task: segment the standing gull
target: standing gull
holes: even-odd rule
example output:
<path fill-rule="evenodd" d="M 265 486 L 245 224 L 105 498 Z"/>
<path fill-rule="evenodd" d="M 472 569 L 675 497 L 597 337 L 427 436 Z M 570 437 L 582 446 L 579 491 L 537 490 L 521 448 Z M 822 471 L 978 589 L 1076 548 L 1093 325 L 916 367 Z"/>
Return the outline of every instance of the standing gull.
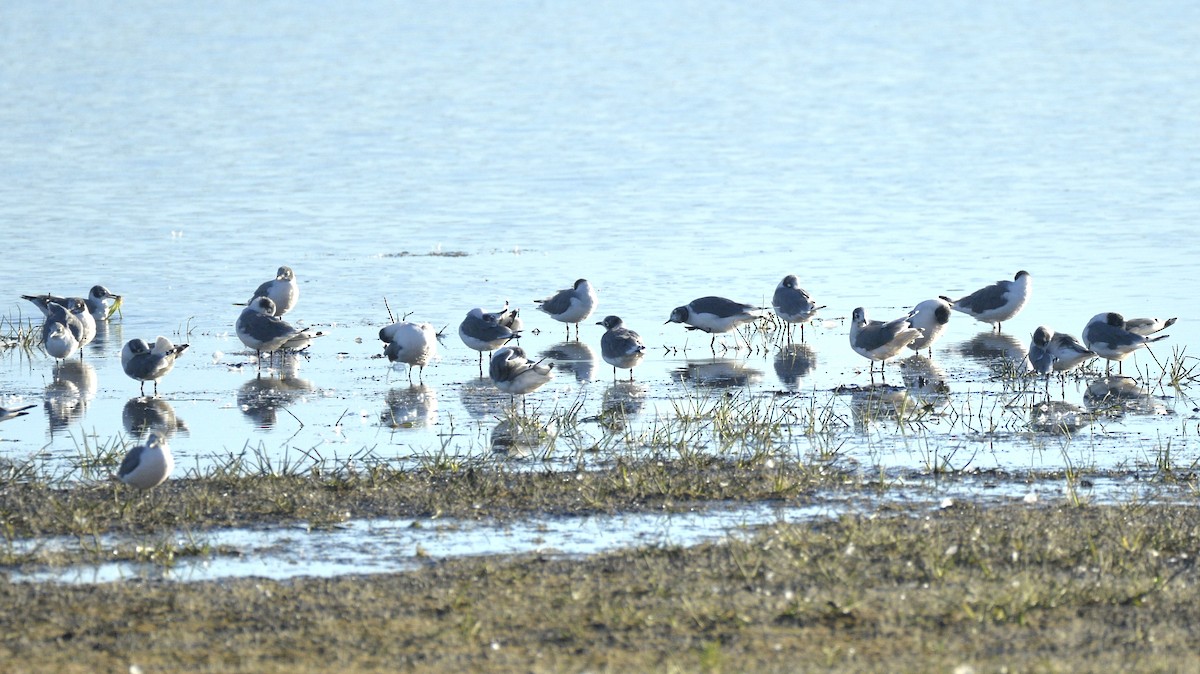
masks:
<path fill-rule="evenodd" d="M 150 489 L 164 482 L 173 470 L 174 461 L 166 440 L 153 432 L 148 436 L 145 444 L 134 447 L 127 453 L 117 473 L 117 477 L 125 484 L 141 490 Z"/>
<path fill-rule="evenodd" d="M 587 318 L 593 311 L 597 303 L 597 296 L 595 291 L 586 279 L 578 279 L 571 288 L 560 290 L 553 295 L 544 299 L 536 301 L 540 310 L 550 315 L 553 319 L 567 324 L 567 339 L 570 340 L 570 324 L 576 324 L 576 339 L 578 339 L 578 323 Z"/>
<path fill-rule="evenodd" d="M 1106 365 L 1106 373 L 1110 370 L 1112 360 L 1119 363 L 1140 348 L 1148 347 L 1151 343 L 1167 338 L 1168 334 L 1150 337 L 1131 332 L 1125 328 L 1125 322 L 1122 315 L 1114 312 L 1099 313 L 1088 321 L 1083 332 L 1083 340 L 1087 347 L 1097 355 L 1109 361 Z"/>
<path fill-rule="evenodd" d="M 922 331 L 922 336 L 908 344 L 909 348 L 919 352 L 923 348 L 928 349 L 931 357 L 933 343 L 937 341 L 946 329 L 951 315 L 951 304 L 949 298 L 942 296 L 937 298 L 926 300 L 916 305 L 908 316 L 909 321 L 912 326 Z"/>
<path fill-rule="evenodd" d="M 978 290 L 951 303 L 953 309 L 964 313 L 982 322 L 992 324 L 999 332 L 1001 323 L 1014 317 L 1023 307 L 1028 300 L 1031 293 L 1031 275 L 1023 270 L 1016 273 L 1013 281 L 1002 280 Z"/>
<path fill-rule="evenodd" d="M 47 309 L 48 313 L 43 325 L 42 335 L 43 345 L 48 354 L 57 359 L 65 359 L 82 347 L 81 339 L 84 333 L 84 326 L 75 315 L 62 306 L 56 303 L 49 303 Z"/>
<path fill-rule="evenodd" d="M 459 327 L 459 334 L 462 341 L 470 348 L 479 352 L 479 364 L 482 373 L 482 365 L 483 351 L 491 352 L 503 346 L 509 341 L 520 337 L 520 333 L 500 323 L 497 313 L 484 313 L 481 308 L 474 308 L 469 311 Z"/>
<path fill-rule="evenodd" d="M 775 314 L 787 324 L 788 341 L 791 342 L 791 324 L 799 324 L 802 336 L 804 342 L 804 327 L 824 305 L 818 306 L 804 289 L 800 288 L 797 276 L 793 275 L 786 275 L 775 289 L 772 304 Z"/>
<path fill-rule="evenodd" d="M 273 301 L 266 297 L 255 297 L 242 311 L 235 323 L 235 330 L 238 337 L 247 347 L 254 349 L 260 359 L 262 352 L 273 352 L 290 343 L 294 344 L 310 335 L 308 328 L 297 329 L 275 315 L 275 307 Z"/>
<path fill-rule="evenodd" d="M 437 332 L 430 323 L 412 323 L 401 321 L 382 328 L 379 332 L 379 339 L 386 344 L 384 352 L 390 362 L 402 362 L 409 365 L 408 379 L 411 383 L 411 371 L 413 366 L 419 367 L 419 379 L 423 381 L 423 369 L 426 364 L 437 356 Z"/>
<path fill-rule="evenodd" d="M 542 386 L 553 378 L 554 363 L 545 363 L 541 360 L 534 362 L 528 360 L 523 349 L 517 346 L 509 347 L 505 346 L 496 351 L 491 358 L 489 366 L 489 374 L 495 386 L 500 390 L 513 396 L 524 395 Z"/>
<path fill-rule="evenodd" d="M 869 360 L 871 374 L 873 379 L 873 361 L 881 361 L 881 374 L 883 370 L 882 362 L 897 355 L 913 341 L 921 337 L 921 330 L 912 327 L 907 316 L 886 322 L 867 319 L 865 309 L 861 307 L 854 309 L 848 338 L 853 350 Z"/>
<path fill-rule="evenodd" d="M 709 347 L 715 350 L 715 334 L 727 332 L 736 329 L 739 325 L 754 321 L 764 315 L 764 309 L 716 296 L 706 296 L 694 300 L 688 304 L 674 308 L 666 323 L 684 323 L 687 330 L 699 330 L 712 334 Z"/>
<path fill-rule="evenodd" d="M 1028 351 L 1027 357 L 1035 372 L 1042 375 L 1046 375 L 1046 392 L 1048 397 L 1049 378 L 1054 364 L 1054 356 L 1050 346 L 1054 332 L 1045 326 L 1040 326 L 1034 331 Z"/>
<path fill-rule="evenodd" d="M 95 285 L 90 289 L 87 298 L 77 298 L 83 301 L 88 312 L 92 316 L 94 321 L 100 322 L 108 319 L 110 308 L 109 300 L 117 301 L 121 300 L 121 296 L 113 294 L 106 287 L 99 285 Z M 22 295 L 22 298 L 32 302 L 42 311 L 43 315 L 47 315 L 47 305 L 51 303 L 67 306 L 70 299 L 76 299 L 45 294 L 46 295 Z"/>
<path fill-rule="evenodd" d="M 294 308 L 298 300 L 299 288 L 292 269 L 287 266 L 281 266 L 277 271 L 276 277 L 259 285 L 253 294 L 251 299 L 261 297 L 268 297 L 275 305 L 275 315 L 281 317 Z"/>
<path fill-rule="evenodd" d="M 613 366 L 614 378 L 618 367 L 630 370 L 630 382 L 633 378 L 633 368 L 643 359 L 646 348 L 637 332 L 624 327 L 622 319 L 614 315 L 609 315 L 597 324 L 607 328 L 601 339 L 601 355 L 606 362 Z"/>
<path fill-rule="evenodd" d="M 154 381 L 154 394 L 157 395 L 157 382 L 172 370 L 177 356 L 181 355 L 190 345 L 184 344 L 177 346 L 165 337 L 159 336 L 152 348 L 142 339 L 131 339 L 123 348 L 121 354 L 122 368 L 128 376 L 141 382 L 140 393 L 144 396 L 144 385 L 146 381 Z"/>

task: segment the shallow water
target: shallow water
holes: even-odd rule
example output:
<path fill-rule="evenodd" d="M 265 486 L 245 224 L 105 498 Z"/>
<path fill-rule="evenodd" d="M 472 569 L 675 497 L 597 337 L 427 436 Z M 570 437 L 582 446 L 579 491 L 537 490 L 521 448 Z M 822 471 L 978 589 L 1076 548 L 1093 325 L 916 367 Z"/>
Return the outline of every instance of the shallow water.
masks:
<path fill-rule="evenodd" d="M 429 460 L 430 456 L 490 457 L 507 400 L 479 376 L 476 354 L 458 341 L 456 327 L 470 307 L 496 310 L 507 300 L 524 309 L 526 350 L 558 360 L 560 374 L 527 401 L 540 420 L 578 407 L 579 424 L 505 460 L 592 461 L 619 451 L 650 452 L 592 420 L 609 404 L 621 404 L 635 437 L 665 424 L 679 400 L 718 400 L 723 394 L 831 411 L 831 432 L 817 439 L 794 430 L 779 450 L 807 459 L 829 453 L 871 469 L 1124 467 L 1152 461 L 1166 447 L 1185 465 L 1197 460 L 1197 402 L 1160 386 L 1093 419 L 1085 392 L 1097 374 L 1052 393 L 1069 404 L 1071 434 L 1058 433 L 995 377 L 1000 355 L 1019 353 L 1038 324 L 1079 335 L 1087 318 L 1102 311 L 1180 318 L 1154 356 L 1200 343 L 1195 300 L 1200 88 L 1199 7 L 1183 2 L 982 6 L 946 0 L 914 8 L 897 3 L 724 5 L 511 3 L 499 14 L 489 5 L 350 3 L 338 10 L 287 3 L 181 5 L 76 3 L 50 14 L 31 2 L 9 3 L 0 19 L 0 67 L 7 105 L 0 107 L 0 217 L 11 242 L 0 270 L 0 317 L 30 316 L 21 293 L 81 294 L 98 282 L 125 296 L 122 314 L 78 361 L 57 365 L 42 352 L 0 352 L 0 405 L 41 404 L 32 414 L 0 425 L 0 457 L 42 460 L 54 474 L 89 479 L 76 465 L 92 447 L 139 438 L 150 418 L 169 425 L 179 478 L 245 454 L 275 466 L 318 458 Z M 864 361 L 848 348 L 846 319 L 857 305 L 885 319 L 939 293 L 957 297 L 1020 269 L 1034 276 L 1033 300 L 999 335 L 957 313 L 930 361 L 912 360 L 906 372 L 930 372 L 946 386 L 922 393 L 890 364 L 887 378 L 937 411 L 920 427 L 898 424 L 880 406 L 845 388 L 869 385 Z M 754 349 L 710 351 L 707 338 L 664 323 L 672 307 L 709 293 L 766 305 L 778 280 L 790 272 L 827 308 L 799 351 L 753 336 Z M 290 319 L 328 332 L 302 357 L 259 369 L 231 330 L 241 302 L 282 263 L 294 267 L 303 291 Z M 376 332 L 387 320 L 391 311 L 447 328 L 440 361 L 425 370 L 421 389 L 380 358 Z M 125 340 L 160 335 L 193 345 L 148 403 L 121 370 L 118 355 Z M 574 344 L 532 303 L 582 276 L 599 287 L 600 307 Z M 598 355 L 602 315 L 619 314 L 651 347 L 632 384 L 616 382 Z M 1141 353 L 1126 364 L 1158 373 L 1154 360 Z"/>

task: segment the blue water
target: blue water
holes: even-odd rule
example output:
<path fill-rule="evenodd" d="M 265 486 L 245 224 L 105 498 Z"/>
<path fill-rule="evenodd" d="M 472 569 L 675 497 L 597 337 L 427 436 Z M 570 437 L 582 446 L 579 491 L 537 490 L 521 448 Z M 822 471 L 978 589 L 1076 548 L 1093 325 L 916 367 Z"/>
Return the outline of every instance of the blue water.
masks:
<path fill-rule="evenodd" d="M 0 271 L 0 317 L 30 316 L 20 293 L 81 293 L 98 282 L 125 296 L 122 315 L 80 364 L 60 370 L 43 353 L 0 353 L 0 404 L 38 403 L 32 414 L 0 426 L 0 456 L 43 456 L 71 476 L 81 444 L 136 441 L 122 416 L 138 389 L 121 371 L 117 356 L 125 340 L 162 334 L 193 346 L 160 386 L 160 397 L 185 424 L 170 438 L 182 478 L 250 448 L 264 456 L 411 458 L 444 452 L 487 457 L 505 399 L 477 377 L 476 358 L 454 335 L 466 310 L 511 302 L 526 309 L 527 351 L 563 351 L 561 326 L 534 311 L 532 302 L 585 276 L 601 289 L 598 315 L 620 314 L 652 347 L 632 386 L 615 387 L 598 353 L 601 328 L 585 322 L 582 341 L 555 381 L 529 398 L 543 417 L 581 404 L 581 418 L 597 414 L 607 395 L 637 400 L 633 423 L 653 427 L 678 398 L 713 394 L 682 373 L 714 367 L 739 369 L 735 388 L 766 399 L 778 391 L 836 402 L 840 452 L 867 466 L 922 468 L 949 454 L 952 467 L 1053 468 L 1065 460 L 1116 468 L 1150 460 L 1168 442 L 1181 462 L 1197 459 L 1197 403 L 1158 387 L 1138 409 L 1084 425 L 1073 439 L 1037 431 L 1012 412 L 988 362 L 970 355 L 987 327 L 957 315 L 933 358 L 949 383 L 953 405 L 997 416 L 1003 428 L 990 434 L 942 419 L 922 434 L 878 420 L 855 424 L 852 398 L 828 393 L 837 386 L 867 385 L 866 362 L 847 348 L 845 320 L 857 305 L 884 319 L 936 294 L 959 296 L 1024 268 L 1034 275 L 1034 299 L 1005 329 L 1019 351 L 1039 323 L 1075 334 L 1101 310 L 1181 319 L 1155 355 L 1200 343 L 1195 295 L 1200 209 L 1200 7 L 1188 2 L 1090 3 L 603 3 L 245 3 L 67 2 L 54 9 L 18 0 L 0 14 L 0 217 L 8 243 Z M 664 323 L 672 307 L 709 293 L 762 304 L 788 272 L 829 308 L 807 337 L 814 365 L 802 374 L 779 374 L 778 348 L 723 353 L 714 366 L 707 339 Z M 282 263 L 294 267 L 303 291 L 290 319 L 328 332 L 304 358 L 262 375 L 231 330 L 241 302 Z M 427 369 L 419 392 L 380 359 L 375 333 L 386 321 L 391 311 L 448 328 L 441 361 Z M 583 437 L 559 438 L 557 452 L 616 444 L 601 427 L 584 423 Z M 1084 383 L 1067 384 L 1066 400 L 1084 407 Z M 406 421 L 395 429 L 383 420 L 395 407 Z M 1157 368 L 1144 354 L 1126 367 Z M 801 435 L 795 453 L 815 451 Z"/>

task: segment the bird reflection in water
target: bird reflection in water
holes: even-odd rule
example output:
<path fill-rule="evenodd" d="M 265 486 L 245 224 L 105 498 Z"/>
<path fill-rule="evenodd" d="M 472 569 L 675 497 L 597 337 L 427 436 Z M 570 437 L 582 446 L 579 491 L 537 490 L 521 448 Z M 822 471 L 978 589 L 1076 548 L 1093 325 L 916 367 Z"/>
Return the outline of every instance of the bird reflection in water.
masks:
<path fill-rule="evenodd" d="M 800 343 L 793 343 L 780 348 L 774 359 L 774 370 L 781 384 L 790 391 L 798 390 L 800 380 L 811 372 L 817 364 L 816 353 L 809 345 Z"/>
<path fill-rule="evenodd" d="M 127 401 L 122 410 L 122 420 L 125 431 L 132 436 L 140 437 L 152 431 L 167 440 L 177 432 L 187 435 L 188 429 L 184 421 L 176 416 L 174 409 L 166 400 L 156 397 L 134 397 Z"/>
<path fill-rule="evenodd" d="M 88 405 L 95 396 L 97 388 L 97 378 L 95 370 L 90 363 L 79 360 L 66 360 L 56 363 L 53 369 L 52 380 L 45 390 L 45 407 L 49 421 L 51 432 L 65 428 L 71 423 L 82 418 L 86 411 Z"/>
<path fill-rule="evenodd" d="M 381 414 L 381 424 L 392 429 L 424 427 L 436 425 L 438 417 L 438 400 L 436 390 L 426 385 L 422 384 L 401 388 L 394 388 L 388 391 L 385 400 L 386 408 Z"/>
<path fill-rule="evenodd" d="M 678 381 L 686 383 L 690 382 L 700 386 L 716 388 L 743 387 L 754 385 L 761 381 L 763 373 L 746 365 L 744 361 L 726 358 L 713 358 L 704 360 L 687 361 L 684 367 L 674 370 L 671 375 Z"/>
<path fill-rule="evenodd" d="M 578 341 L 572 341 L 555 344 L 540 352 L 539 358 L 552 361 L 557 372 L 571 372 L 579 382 L 587 382 L 593 380 L 596 364 L 596 357 L 594 352 L 586 343 Z"/>
<path fill-rule="evenodd" d="M 1030 429 L 1039 433 L 1046 433 L 1054 435 L 1069 435 L 1073 434 L 1091 422 L 1094 416 L 1082 407 L 1062 400 L 1052 400 L 1048 398 L 1043 402 L 1034 404 L 1030 409 L 1029 420 Z"/>
<path fill-rule="evenodd" d="M 1141 415 L 1165 415 L 1170 411 L 1160 398 L 1154 396 L 1133 377 L 1114 375 L 1099 378 L 1089 383 L 1084 394 L 1084 404 L 1095 413 L 1116 417 L 1122 416 L 1126 413 Z"/>
<path fill-rule="evenodd" d="M 511 458 L 525 459 L 538 457 L 539 450 L 552 448 L 557 434 L 557 422 L 553 420 L 545 424 L 536 416 L 526 416 L 519 414 L 508 414 L 496 424 L 491 433 L 490 442 L 493 452 L 504 454 Z"/>
<path fill-rule="evenodd" d="M 965 357 L 990 365 L 999 361 L 1008 361 L 1021 364 L 1022 369 L 1030 367 L 1026 357 L 1025 348 L 1015 336 L 1005 333 L 997 333 L 993 331 L 984 331 L 958 346 L 958 352 Z"/>
<path fill-rule="evenodd" d="M 605 389 L 601 405 L 601 413 L 596 419 L 601 425 L 611 430 L 619 430 L 625 428 L 627 420 L 639 414 L 644 406 L 646 396 L 649 390 L 645 384 L 630 381 L 615 382 Z"/>
<path fill-rule="evenodd" d="M 264 430 L 273 428 L 277 421 L 278 410 L 289 406 L 317 390 L 309 380 L 298 377 L 298 357 L 294 353 L 282 354 L 282 361 L 277 375 L 268 375 L 258 374 L 240 387 L 237 394 L 237 404 L 247 418 L 259 428 Z"/>

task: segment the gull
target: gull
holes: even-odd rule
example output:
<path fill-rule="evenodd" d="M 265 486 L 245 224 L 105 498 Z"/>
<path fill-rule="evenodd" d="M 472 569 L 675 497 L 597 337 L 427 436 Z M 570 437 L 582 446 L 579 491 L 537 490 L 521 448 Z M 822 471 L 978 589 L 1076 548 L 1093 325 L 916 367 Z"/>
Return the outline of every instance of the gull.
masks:
<path fill-rule="evenodd" d="M 793 275 L 786 275 L 775 289 L 772 302 L 772 306 L 776 315 L 786 322 L 789 344 L 791 340 L 791 324 L 799 324 L 802 335 L 804 341 L 804 325 L 809 322 L 820 309 L 827 308 L 823 305 L 819 307 L 804 289 L 800 288 L 797 276 Z"/>
<path fill-rule="evenodd" d="M 1065 333 L 1053 333 L 1050 343 L 1050 350 L 1053 355 L 1053 368 L 1055 372 L 1067 372 L 1088 360 L 1097 356 L 1095 352 L 1089 349 L 1073 336 Z"/>
<path fill-rule="evenodd" d="M 498 313 L 484 313 L 481 308 L 474 308 L 469 311 L 459 327 L 459 334 L 462 341 L 470 348 L 479 352 L 479 365 L 482 373 L 482 360 L 484 351 L 491 352 L 503 346 L 509 341 L 520 337 L 520 332 L 499 323 Z"/>
<path fill-rule="evenodd" d="M 1124 328 L 1129 331 L 1144 336 L 1148 336 L 1161 331 L 1173 325 L 1178 319 L 1173 317 L 1165 320 L 1157 318 L 1140 318 L 1126 319 L 1124 323 Z"/>
<path fill-rule="evenodd" d="M 144 444 L 136 446 L 126 454 L 116 476 L 125 484 L 141 490 L 150 489 L 164 482 L 173 470 L 174 460 L 166 440 L 152 431 Z"/>
<path fill-rule="evenodd" d="M 912 326 L 922 331 L 922 336 L 909 343 L 909 348 L 918 352 L 925 347 L 932 356 L 932 344 L 939 339 L 946 329 L 951 315 L 951 304 L 949 298 L 941 296 L 937 298 L 926 300 L 916 305 L 908 315 L 909 322 Z"/>
<path fill-rule="evenodd" d="M 1055 358 L 1050 346 L 1054 332 L 1045 326 L 1040 326 L 1034 331 L 1028 353 L 1028 358 L 1036 373 L 1048 375 L 1053 369 Z"/>
<path fill-rule="evenodd" d="M 121 361 L 124 372 L 130 377 L 141 382 L 140 393 L 144 396 L 144 385 L 146 381 L 154 381 L 154 394 L 157 395 L 157 382 L 173 369 L 176 358 L 189 348 L 189 344 L 175 345 L 166 337 L 159 336 L 151 348 L 143 339 L 133 339 L 126 343 L 121 352 Z"/>
<path fill-rule="evenodd" d="M 113 294 L 106 287 L 99 285 L 95 285 L 90 289 L 87 298 L 77 298 L 83 301 L 88 311 L 96 322 L 107 320 L 110 309 L 107 300 L 120 300 L 121 296 Z M 43 315 L 47 315 L 47 305 L 51 303 L 67 306 L 68 300 L 75 299 L 46 294 L 42 295 L 22 295 L 22 298 L 32 302 L 42 311 Z"/>
<path fill-rule="evenodd" d="M 630 370 L 630 382 L 633 378 L 633 368 L 643 359 L 646 348 L 637 332 L 624 327 L 622 319 L 614 315 L 609 315 L 596 324 L 605 327 L 606 331 L 601 340 L 601 353 L 603 360 L 613 366 L 614 378 L 618 367 Z"/>
<path fill-rule="evenodd" d="M 578 339 L 578 323 L 587 318 L 593 311 L 597 303 L 597 296 L 595 291 L 586 279 L 578 279 L 571 288 L 560 290 L 553 295 L 544 299 L 536 301 L 540 310 L 550 315 L 553 319 L 567 324 L 567 339 L 570 340 L 570 324 L 576 324 L 576 339 Z"/>
<path fill-rule="evenodd" d="M 1032 336 L 1032 340 L 1028 349 L 1027 357 L 1035 372 L 1042 375 L 1046 375 L 1046 393 L 1048 398 L 1048 392 L 1050 373 L 1053 369 L 1055 358 L 1050 346 L 1054 333 L 1047 326 L 1038 326 Z"/>
<path fill-rule="evenodd" d="M 1106 373 L 1111 369 L 1111 361 L 1121 361 L 1140 348 L 1147 347 L 1152 343 L 1168 337 L 1168 335 L 1150 337 L 1132 332 L 1125 328 L 1125 320 L 1121 314 L 1113 312 L 1099 313 L 1089 320 L 1083 331 L 1083 338 L 1085 345 L 1099 356 L 1109 361 L 1106 365 Z"/>
<path fill-rule="evenodd" d="M 494 385 L 500 390 L 513 396 L 524 395 L 542 386 L 553 378 L 554 363 L 543 364 L 542 360 L 530 362 L 522 348 L 518 346 L 505 346 L 496 351 L 490 360 L 489 373 Z"/>
<path fill-rule="evenodd" d="M 235 330 L 238 337 L 246 346 L 255 350 L 260 359 L 262 351 L 270 353 L 287 346 L 318 335 L 308 332 L 308 328 L 298 329 L 284 321 L 274 314 L 275 308 L 273 301 L 266 297 L 255 297 L 242 311 L 235 323 Z"/>
<path fill-rule="evenodd" d="M 510 307 L 509 303 L 506 301 L 504 306 L 500 311 L 489 314 L 495 318 L 496 322 L 500 325 L 508 328 L 514 332 L 519 332 L 523 326 L 523 322 L 519 315 L 519 309 Z"/>
<path fill-rule="evenodd" d="M 294 308 L 298 300 L 299 288 L 292 269 L 287 266 L 281 266 L 277 271 L 276 277 L 259 285 L 251 299 L 261 297 L 268 297 L 275 305 L 275 315 L 281 317 Z"/>
<path fill-rule="evenodd" d="M 419 367 L 419 378 L 423 379 L 423 367 L 437 355 L 437 332 L 430 323 L 412 323 L 400 321 L 382 328 L 379 332 L 379 339 L 386 344 L 384 352 L 390 362 L 402 362 L 410 366 L 408 376 L 410 383 L 412 366 Z"/>
<path fill-rule="evenodd" d="M 736 328 L 741 324 L 753 321 L 764 316 L 764 309 L 716 296 L 706 296 L 694 300 L 688 304 L 675 308 L 665 323 L 684 323 L 687 330 L 700 330 L 713 335 L 710 345 L 715 351 L 715 334 L 727 332 Z"/>
<path fill-rule="evenodd" d="M 28 410 L 37 406 L 34 404 L 30 404 L 21 407 L 11 408 L 0 407 L 0 422 L 10 420 L 18 417 L 28 415 Z"/>
<path fill-rule="evenodd" d="M 922 336 L 921 331 L 911 325 L 907 316 L 886 322 L 867 319 L 865 309 L 860 307 L 853 310 L 849 336 L 852 349 L 860 355 L 869 359 L 872 377 L 874 361 L 881 361 L 881 372 L 882 362 L 897 355 L 909 344 Z"/>
<path fill-rule="evenodd" d="M 44 347 L 49 355 L 57 359 L 64 359 L 68 357 L 76 350 L 82 347 L 81 338 L 83 337 L 85 328 L 76 315 L 57 303 L 50 303 L 47 308 L 48 314 L 43 326 L 42 338 Z"/>
<path fill-rule="evenodd" d="M 978 290 L 951 303 L 952 309 L 965 313 L 982 322 L 993 324 L 998 332 L 1001 323 L 1014 317 L 1023 307 L 1028 300 L 1031 293 L 1031 275 L 1023 270 L 1016 273 L 1013 281 L 1002 280 Z"/>

